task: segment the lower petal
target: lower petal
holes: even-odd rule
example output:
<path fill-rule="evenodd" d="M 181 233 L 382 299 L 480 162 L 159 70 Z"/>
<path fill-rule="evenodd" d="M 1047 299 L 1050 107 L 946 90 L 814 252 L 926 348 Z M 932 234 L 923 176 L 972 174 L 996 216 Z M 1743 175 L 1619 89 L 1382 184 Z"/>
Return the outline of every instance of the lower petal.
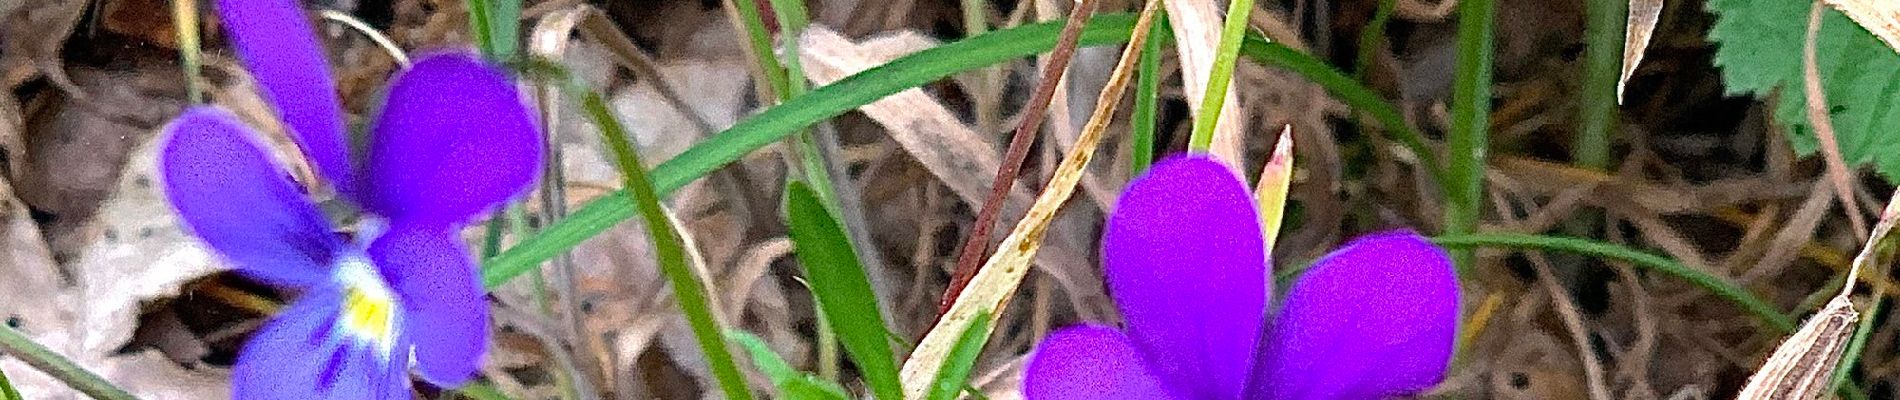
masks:
<path fill-rule="evenodd" d="M 335 325 L 339 311 L 336 294 L 325 293 L 307 296 L 276 317 L 250 339 L 238 358 L 233 375 L 233 399 L 409 399 L 409 383 L 406 371 L 407 353 L 395 352 L 385 357 L 372 347 L 345 337 Z"/>
<path fill-rule="evenodd" d="M 1267 339 L 1265 359 L 1251 387 L 1253 398 L 1310 399 L 1382 398 L 1420 393 L 1442 381 L 1453 349 L 1459 314 L 1459 294 L 1455 273 L 1445 252 L 1412 232 L 1391 232 L 1362 237 L 1321 259 L 1293 285 Z"/>
<path fill-rule="evenodd" d="M 1115 329 L 1098 325 L 1080 325 L 1056 331 L 1044 339 L 1029 358 L 1022 386 L 1025 398 L 1029 400 L 1085 400 L 1118 399 L 1142 400 L 1178 399 L 1151 369 L 1126 335 Z"/>
<path fill-rule="evenodd" d="M 487 308 L 473 261 L 460 240 L 449 229 L 397 225 L 373 242 L 368 251 L 399 298 L 404 310 L 404 333 L 415 346 L 414 352 L 420 374 L 431 383 L 447 388 L 458 387 L 471 379 L 479 368 L 489 337 Z"/>

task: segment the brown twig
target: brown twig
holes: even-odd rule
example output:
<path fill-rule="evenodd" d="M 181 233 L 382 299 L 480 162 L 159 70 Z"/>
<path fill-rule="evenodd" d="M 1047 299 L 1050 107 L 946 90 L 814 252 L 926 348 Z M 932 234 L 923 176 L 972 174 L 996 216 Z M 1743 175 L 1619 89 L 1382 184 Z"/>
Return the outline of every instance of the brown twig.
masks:
<path fill-rule="evenodd" d="M 1043 71 L 1037 88 L 1020 123 L 1015 130 L 1003 162 L 994 178 L 990 193 L 979 212 L 973 228 L 962 247 L 950 282 L 940 303 L 939 314 L 945 313 L 976 273 L 989 247 L 988 243 L 1001 208 L 1026 158 L 1035 133 L 1042 123 L 1057 86 L 1072 59 L 1078 44 L 1081 29 L 1092 14 L 1096 0 L 1080 0 L 1069 13 L 1049 62 Z"/>
<path fill-rule="evenodd" d="M 1816 45 L 1823 7 L 1819 2 L 1811 8 L 1803 55 L 1803 86 L 1806 103 L 1805 109 L 1819 141 L 1826 168 L 1826 174 L 1833 184 L 1857 236 L 1863 240 L 1867 238 L 1867 226 L 1856 198 L 1853 194 L 1853 176 L 1842 155 L 1838 140 L 1832 125 L 1818 73 Z"/>

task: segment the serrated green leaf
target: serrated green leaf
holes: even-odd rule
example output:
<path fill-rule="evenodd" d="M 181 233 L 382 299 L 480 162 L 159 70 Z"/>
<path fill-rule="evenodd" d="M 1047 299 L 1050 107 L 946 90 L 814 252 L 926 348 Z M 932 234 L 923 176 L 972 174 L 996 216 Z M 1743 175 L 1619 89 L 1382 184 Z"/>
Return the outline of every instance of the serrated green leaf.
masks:
<path fill-rule="evenodd" d="M 1844 159 L 1850 166 L 1873 164 L 1884 177 L 1900 179 L 1900 140 L 1893 140 L 1887 127 L 1900 126 L 1900 72 L 1900 55 L 1887 48 L 1878 38 L 1837 11 L 1827 9 L 1817 39 L 1817 65 Z M 1817 142 L 1804 110 L 1802 60 L 1807 18 L 1812 3 L 1775 0 L 1709 0 L 1707 7 L 1719 16 L 1708 37 L 1719 43 L 1714 63 L 1721 68 L 1726 91 L 1732 95 L 1750 94 L 1765 99 L 1775 93 L 1777 104 L 1771 104 L 1776 119 L 1791 126 L 1793 148 L 1805 155 L 1817 151 Z"/>
<path fill-rule="evenodd" d="M 794 244 L 797 257 L 805 269 L 811 290 L 826 318 L 849 354 L 863 373 L 868 387 L 881 399 L 900 400 L 902 395 L 895 358 L 887 340 L 888 330 L 876 304 L 876 297 L 860 262 L 843 228 L 808 186 L 799 182 L 791 182 L 785 190 L 785 209 L 789 234 Z"/>
<path fill-rule="evenodd" d="M 970 374 L 979 355 L 987 342 L 990 330 L 988 326 L 992 317 L 988 310 L 977 314 L 952 348 L 932 383 L 927 400 L 954 400 L 957 394 L 965 388 Z"/>

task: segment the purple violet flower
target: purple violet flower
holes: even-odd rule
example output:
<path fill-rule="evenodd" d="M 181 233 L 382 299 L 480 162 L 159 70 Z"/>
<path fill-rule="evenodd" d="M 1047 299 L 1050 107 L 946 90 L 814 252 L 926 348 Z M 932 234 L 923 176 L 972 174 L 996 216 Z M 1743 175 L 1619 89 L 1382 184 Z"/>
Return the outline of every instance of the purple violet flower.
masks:
<path fill-rule="evenodd" d="M 363 154 L 353 158 L 337 93 L 307 18 L 293 0 L 221 0 L 217 9 L 240 55 L 306 157 L 342 197 L 364 209 L 366 221 L 353 242 L 343 239 L 257 140 L 259 134 L 228 112 L 214 107 L 192 107 L 168 126 L 159 160 L 166 193 L 185 225 L 243 274 L 302 294 L 251 338 L 234 366 L 234 398 L 242 399 L 409 399 L 411 366 L 430 383 L 453 388 L 473 378 L 488 345 L 488 314 L 475 264 L 458 233 L 467 221 L 526 191 L 541 168 L 542 145 L 533 118 L 508 76 L 465 51 L 427 55 L 393 78 L 379 114 L 370 125 Z"/>
<path fill-rule="evenodd" d="M 1107 224 L 1102 244 L 1106 280 L 1128 323 L 1125 330 L 1090 323 L 1061 329 L 1044 339 L 1029 360 L 1022 389 L 1029 400 L 1170 399 L 1375 399 L 1416 394 L 1441 382 L 1452 351 L 1458 317 L 1458 286 L 1449 260 L 1443 251 L 1406 230 L 1364 236 L 1320 259 L 1293 284 L 1277 315 L 1269 313 L 1270 275 L 1257 212 L 1243 183 L 1222 164 L 1203 156 L 1183 156 L 1162 162 L 1129 184 Z"/>

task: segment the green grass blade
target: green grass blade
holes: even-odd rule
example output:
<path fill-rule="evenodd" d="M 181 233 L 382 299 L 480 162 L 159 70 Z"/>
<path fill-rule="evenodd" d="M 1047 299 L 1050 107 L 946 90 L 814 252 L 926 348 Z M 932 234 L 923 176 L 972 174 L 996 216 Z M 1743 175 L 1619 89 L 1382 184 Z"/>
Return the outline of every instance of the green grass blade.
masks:
<path fill-rule="evenodd" d="M 1855 333 L 1843 353 L 1839 368 L 1834 371 L 1831 381 L 1835 392 L 1840 393 L 1845 393 L 1844 389 L 1851 387 L 1850 383 L 1852 373 L 1859 364 L 1867 343 L 1875 329 L 1874 322 L 1880 317 L 1880 313 L 1884 311 L 1882 306 L 1886 296 L 1877 294 L 1861 317 Z"/>
<path fill-rule="evenodd" d="M 1216 50 L 1215 58 L 1201 99 L 1202 108 L 1195 121 L 1189 144 L 1190 151 L 1204 152 L 1209 149 L 1231 81 L 1237 58 L 1237 54 L 1248 29 L 1248 16 L 1254 7 L 1254 0 L 1231 0 L 1224 18 L 1224 24 Z"/>
<path fill-rule="evenodd" d="M 470 15 L 470 28 L 482 53 L 488 58 L 496 60 L 511 60 L 518 51 L 519 25 L 522 8 L 521 0 L 468 0 L 467 5 Z"/>
<path fill-rule="evenodd" d="M 1444 233 L 1450 235 L 1472 234 L 1476 232 L 1483 210 L 1483 184 L 1492 98 L 1493 52 L 1495 44 L 1495 13 L 1494 0 L 1463 0 L 1458 3 L 1457 59 L 1451 104 L 1452 122 L 1447 137 L 1448 158 L 1447 177 L 1451 180 L 1440 182 L 1447 201 L 1444 214 Z M 1473 266 L 1476 254 L 1467 250 L 1458 250 L 1451 254 L 1460 273 L 1468 272 Z"/>
<path fill-rule="evenodd" d="M 1144 171 L 1153 163 L 1160 78 L 1159 76 L 1161 40 L 1146 40 L 1140 54 L 1141 59 L 1137 71 L 1134 97 L 1131 115 L 1131 171 L 1137 175 Z M 1157 31 L 1169 31 L 1158 23 L 1150 28 L 1150 38 Z M 1167 21 L 1165 11 L 1157 11 L 1156 21 Z"/>
<path fill-rule="evenodd" d="M 137 400 L 134 396 L 110 383 L 103 378 L 87 370 L 56 352 L 33 341 L 21 332 L 9 326 L 0 326 L 0 352 L 14 357 L 44 373 L 57 379 L 78 391 L 98 400 Z"/>
<path fill-rule="evenodd" d="M 1772 305 L 1742 288 L 1721 279 L 1662 256 L 1613 244 L 1579 238 L 1518 234 L 1474 234 L 1470 235 L 1448 235 L 1431 238 L 1432 242 L 1445 247 L 1468 250 L 1477 247 L 1498 247 L 1560 251 L 1627 261 L 1636 266 L 1676 277 L 1687 281 L 1739 306 L 1762 321 L 1784 333 L 1791 333 L 1796 329 L 1797 323 Z"/>
<path fill-rule="evenodd" d="M 652 169 L 655 193 L 663 196 L 760 148 L 808 126 L 898 92 L 943 79 L 947 76 L 1046 51 L 1052 48 L 1061 23 L 1042 23 L 995 31 L 908 55 L 824 86 L 755 115 Z M 1398 109 L 1371 90 L 1320 60 L 1254 35 L 1244 42 L 1240 52 L 1256 62 L 1279 67 L 1306 77 L 1352 107 L 1370 115 L 1414 151 L 1436 182 L 1444 182 L 1435 155 L 1424 146 L 1423 137 L 1406 125 Z M 534 236 L 484 262 L 482 276 L 485 287 L 493 288 L 532 269 L 581 242 L 634 215 L 635 211 L 624 190 L 591 202 Z M 1085 46 L 1110 45 L 1127 40 L 1135 18 L 1130 14 L 1096 15 L 1081 34 L 1080 43 Z M 1157 29 L 1157 35 L 1169 32 Z"/>
<path fill-rule="evenodd" d="M 0 370 L 0 400 L 22 400 L 21 396 L 13 386 L 3 370 Z"/>
<path fill-rule="evenodd" d="M 788 90 L 789 79 L 783 66 L 774 54 L 772 43 L 772 34 L 766 26 L 758 4 L 755 0 L 729 0 L 728 4 L 734 8 L 747 35 L 749 50 L 755 55 L 761 71 L 766 77 L 768 86 L 776 96 L 784 97 Z"/>
<path fill-rule="evenodd" d="M 479 382 L 474 382 L 455 390 L 455 393 L 460 394 L 461 396 L 477 400 L 513 400 L 499 390 L 488 384 Z"/>
<path fill-rule="evenodd" d="M 871 285 L 845 231 L 812 190 L 804 184 L 792 181 L 785 191 L 787 224 L 797 257 L 806 270 L 807 280 L 826 318 L 849 354 L 858 365 L 872 391 L 880 399 L 901 400 L 902 391 L 894 354 L 889 346 L 887 325 L 880 313 Z"/>
<path fill-rule="evenodd" d="M 780 389 L 782 396 L 792 399 L 831 400 L 843 400 L 849 398 L 849 393 L 835 383 L 822 380 L 794 368 L 778 354 L 767 346 L 762 339 L 748 332 L 734 329 L 725 331 L 727 338 L 741 347 L 750 357 L 757 368 Z"/>
<path fill-rule="evenodd" d="M 688 264 L 684 242 L 660 206 L 659 196 L 631 143 L 627 130 L 613 115 L 604 98 L 599 94 L 569 79 L 562 79 L 568 83 L 569 93 L 580 93 L 583 109 L 602 134 L 602 140 L 610 147 L 623 179 L 623 184 L 632 196 L 620 198 L 626 206 L 638 209 L 653 245 L 662 273 L 667 277 L 677 300 L 708 361 L 714 375 L 728 399 L 751 399 L 751 394 L 727 347 L 713 313 L 703 281 Z"/>
<path fill-rule="evenodd" d="M 933 380 L 927 400 L 953 400 L 967 385 L 968 379 L 983 348 L 987 342 L 990 330 L 988 328 L 992 318 L 989 312 L 981 312 L 970 323 L 970 327 L 960 336 Z"/>

